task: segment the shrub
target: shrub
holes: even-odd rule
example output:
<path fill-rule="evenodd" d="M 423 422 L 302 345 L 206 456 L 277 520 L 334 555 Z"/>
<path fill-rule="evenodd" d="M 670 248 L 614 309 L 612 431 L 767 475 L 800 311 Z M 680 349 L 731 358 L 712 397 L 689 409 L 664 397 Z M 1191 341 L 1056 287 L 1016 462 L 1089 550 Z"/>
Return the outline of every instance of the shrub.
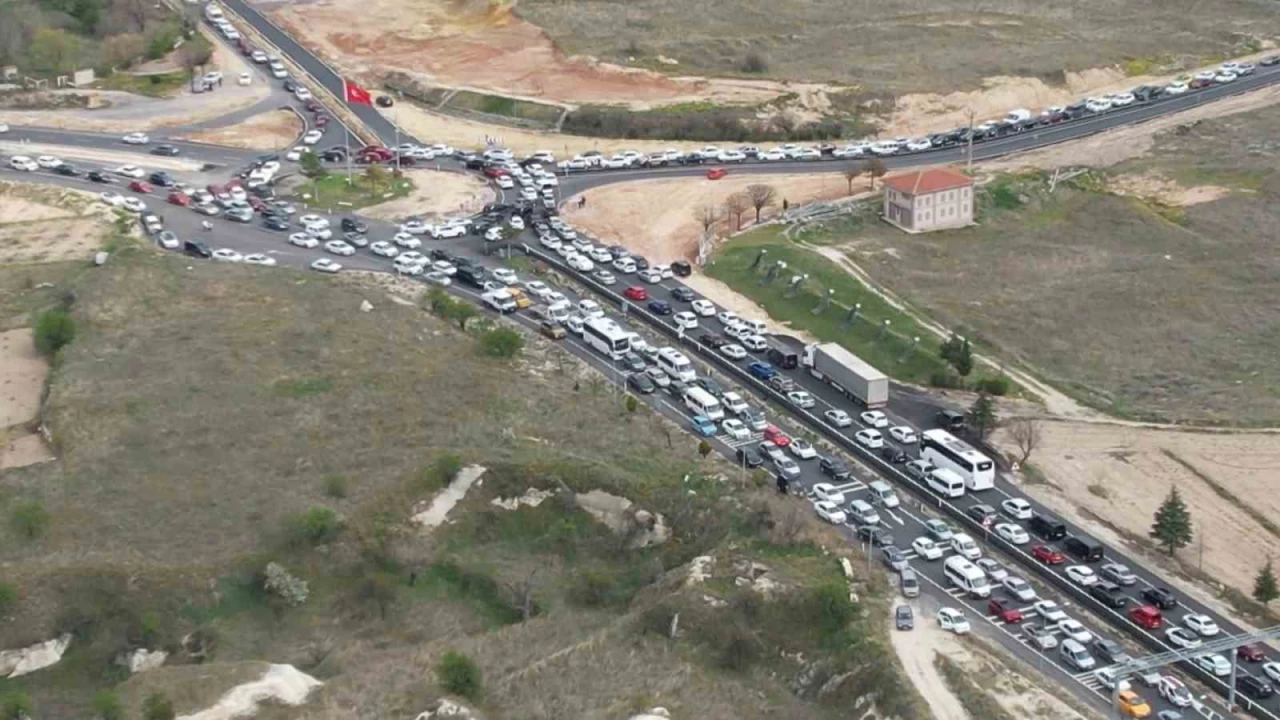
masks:
<path fill-rule="evenodd" d="M 52 308 L 43 312 L 37 317 L 34 333 L 34 341 L 36 349 L 43 355 L 51 356 L 73 341 L 76 333 L 76 326 L 74 320 L 66 309 L 60 308 Z"/>
<path fill-rule="evenodd" d="M 344 475 L 338 474 L 328 474 L 323 481 L 323 490 L 325 495 L 334 499 L 342 499 L 348 496 L 348 492 L 347 481 Z"/>
<path fill-rule="evenodd" d="M 142 714 L 143 720 L 173 720 L 176 716 L 171 700 L 167 696 L 162 693 L 157 692 L 149 695 L 145 698 L 142 707 Z"/>
<path fill-rule="evenodd" d="M 975 390 L 995 396 L 1004 396 L 1008 394 L 1011 384 L 1008 378 L 1004 375 L 996 377 L 979 379 L 975 385 Z"/>
<path fill-rule="evenodd" d="M 146 57 L 151 60 L 159 59 L 172 51 L 180 34 L 180 27 L 174 23 L 166 23 L 149 34 L 147 40 Z"/>
<path fill-rule="evenodd" d="M 758 74 L 764 73 L 768 71 L 768 63 L 765 57 L 757 52 L 750 52 L 745 57 L 742 66 L 742 71 L 747 73 Z"/>
<path fill-rule="evenodd" d="M 108 689 L 104 689 L 96 693 L 93 700 L 93 707 L 94 711 L 100 720 L 120 720 L 124 716 L 122 704 L 118 696 L 112 691 Z"/>
<path fill-rule="evenodd" d="M 959 389 L 964 387 L 964 379 L 951 370 L 935 370 L 930 376 L 930 386 L 947 389 Z"/>
<path fill-rule="evenodd" d="M 43 534 L 47 528 L 49 521 L 49 514 L 40 501 L 35 499 L 25 499 L 15 503 L 11 511 L 10 520 L 15 531 L 28 539 L 33 539 Z"/>
<path fill-rule="evenodd" d="M 342 521 L 339 515 L 333 510 L 325 506 L 317 505 L 294 517 L 290 521 L 290 532 L 294 540 L 305 544 L 318 545 L 333 539 L 341 529 Z"/>
<path fill-rule="evenodd" d="M 7 582 L 0 582 L 0 615 L 4 615 L 10 612 L 16 603 L 17 599 L 17 590 L 15 586 Z"/>
<path fill-rule="evenodd" d="M 477 699 L 480 695 L 482 678 L 480 669 L 469 657 L 462 653 L 455 651 L 451 651 L 444 654 L 436 669 L 437 682 L 447 692 L 473 700 Z"/>
<path fill-rule="evenodd" d="M 282 599 L 287 605 L 295 607 L 305 603 L 309 595 L 309 587 L 307 582 L 290 574 L 284 567 L 275 562 L 269 562 L 265 568 L 263 586 L 266 591 Z"/>
<path fill-rule="evenodd" d="M 514 329 L 498 327 L 485 331 L 481 336 L 479 341 L 481 352 L 487 356 L 501 358 L 512 358 L 520 354 L 524 346 L 524 337 Z"/>
<path fill-rule="evenodd" d="M 426 466 L 419 472 L 416 484 L 418 489 L 424 491 L 433 491 L 441 489 L 449 484 L 462 468 L 462 459 L 455 453 L 446 453 L 437 457 L 431 464 Z"/>
<path fill-rule="evenodd" d="M 699 442 L 698 449 L 699 454 L 704 458 L 708 456 L 711 453 L 712 449 L 711 445 L 704 439 Z"/>
<path fill-rule="evenodd" d="M 625 402 L 625 407 L 629 413 L 634 413 L 638 407 L 638 399 L 633 395 L 627 394 Z"/>
<path fill-rule="evenodd" d="M 17 690 L 13 690 L 0 697 L 0 720 L 24 720 L 31 717 L 33 712 L 33 706 L 30 697 L 24 692 Z"/>

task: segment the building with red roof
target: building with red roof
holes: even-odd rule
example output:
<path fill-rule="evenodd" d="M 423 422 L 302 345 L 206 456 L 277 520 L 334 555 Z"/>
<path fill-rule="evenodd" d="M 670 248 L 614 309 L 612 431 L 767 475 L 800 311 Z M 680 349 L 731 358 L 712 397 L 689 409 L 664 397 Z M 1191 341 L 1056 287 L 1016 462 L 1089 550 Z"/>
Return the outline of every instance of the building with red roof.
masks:
<path fill-rule="evenodd" d="M 974 179 L 956 170 L 948 167 L 938 167 L 886 177 L 883 181 L 883 219 L 905 231 L 915 233 L 969 226 L 973 221 Z"/>

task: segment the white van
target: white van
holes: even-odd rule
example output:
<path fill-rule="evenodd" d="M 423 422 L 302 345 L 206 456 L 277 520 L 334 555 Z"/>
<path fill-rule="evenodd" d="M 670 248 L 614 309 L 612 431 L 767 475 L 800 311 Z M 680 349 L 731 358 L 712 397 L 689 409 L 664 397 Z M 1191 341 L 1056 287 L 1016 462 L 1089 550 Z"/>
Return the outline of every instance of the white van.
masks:
<path fill-rule="evenodd" d="M 952 470 L 945 468 L 936 468 L 926 476 L 926 482 L 930 489 L 946 498 L 958 498 L 964 496 L 966 486 L 962 477 Z"/>
<path fill-rule="evenodd" d="M 691 382 L 696 379 L 696 372 L 693 365 L 684 354 L 671 347 L 664 347 L 657 352 L 657 365 L 668 374 L 684 382 Z"/>
<path fill-rule="evenodd" d="M 981 557 L 981 550 L 972 537 L 965 533 L 957 533 L 952 536 L 951 543 L 952 549 L 959 555 L 964 558 L 971 560 L 975 560 Z"/>
<path fill-rule="evenodd" d="M 214 4 L 210 4 L 205 7 L 205 18 L 212 22 L 215 22 L 224 18 L 224 14 L 220 7 Z"/>
<path fill-rule="evenodd" d="M 870 483 L 868 487 L 872 498 L 877 503 L 883 507 L 888 508 L 899 507 L 900 500 L 896 493 L 888 483 L 882 480 L 878 480 Z"/>
<path fill-rule="evenodd" d="M 758 320 L 743 318 L 739 318 L 739 323 L 750 329 L 752 335 L 764 335 L 767 329 L 765 324 L 762 320 Z"/>
<path fill-rule="evenodd" d="M 968 560 L 957 555 L 953 555 L 944 561 L 944 574 L 951 584 L 962 589 L 974 597 L 985 598 L 990 595 L 991 589 L 987 576 L 982 570 Z"/>
<path fill-rule="evenodd" d="M 693 387 L 686 390 L 683 397 L 685 405 L 695 414 L 704 416 L 713 421 L 718 421 L 724 419 L 724 411 L 719 401 L 708 392 L 698 387 Z"/>

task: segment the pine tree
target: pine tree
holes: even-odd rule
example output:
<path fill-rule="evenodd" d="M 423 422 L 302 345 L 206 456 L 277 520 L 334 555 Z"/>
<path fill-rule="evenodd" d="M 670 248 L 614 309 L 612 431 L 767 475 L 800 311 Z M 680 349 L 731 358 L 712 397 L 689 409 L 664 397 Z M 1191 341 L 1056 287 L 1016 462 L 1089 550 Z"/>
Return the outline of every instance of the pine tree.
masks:
<path fill-rule="evenodd" d="M 1253 596 L 1255 600 L 1266 605 L 1275 600 L 1280 598 L 1280 588 L 1273 570 L 1272 562 L 1269 557 L 1266 565 L 1256 574 Z"/>
<path fill-rule="evenodd" d="M 1188 546 L 1194 535 L 1189 512 L 1176 487 L 1171 488 L 1170 493 L 1154 515 L 1154 522 L 1150 535 L 1170 556 L 1178 549 Z"/>
<path fill-rule="evenodd" d="M 996 420 L 994 403 L 989 395 L 981 392 L 969 410 L 969 425 L 977 432 L 979 439 L 984 439 L 989 431 L 995 427 Z"/>
<path fill-rule="evenodd" d="M 973 354 L 970 342 L 966 337 L 963 341 L 952 362 L 959 375 L 966 377 L 972 372 L 974 364 Z"/>

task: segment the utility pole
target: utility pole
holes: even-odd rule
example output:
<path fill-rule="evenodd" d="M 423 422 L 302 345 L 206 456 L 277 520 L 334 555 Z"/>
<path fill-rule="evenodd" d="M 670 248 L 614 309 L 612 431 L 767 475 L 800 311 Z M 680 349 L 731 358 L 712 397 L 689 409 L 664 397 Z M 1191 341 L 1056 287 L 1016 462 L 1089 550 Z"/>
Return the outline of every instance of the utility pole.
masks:
<path fill-rule="evenodd" d="M 967 153 L 967 160 L 966 171 L 971 173 L 973 158 L 973 125 L 975 117 L 975 112 L 971 107 L 968 111 L 968 116 Z"/>

